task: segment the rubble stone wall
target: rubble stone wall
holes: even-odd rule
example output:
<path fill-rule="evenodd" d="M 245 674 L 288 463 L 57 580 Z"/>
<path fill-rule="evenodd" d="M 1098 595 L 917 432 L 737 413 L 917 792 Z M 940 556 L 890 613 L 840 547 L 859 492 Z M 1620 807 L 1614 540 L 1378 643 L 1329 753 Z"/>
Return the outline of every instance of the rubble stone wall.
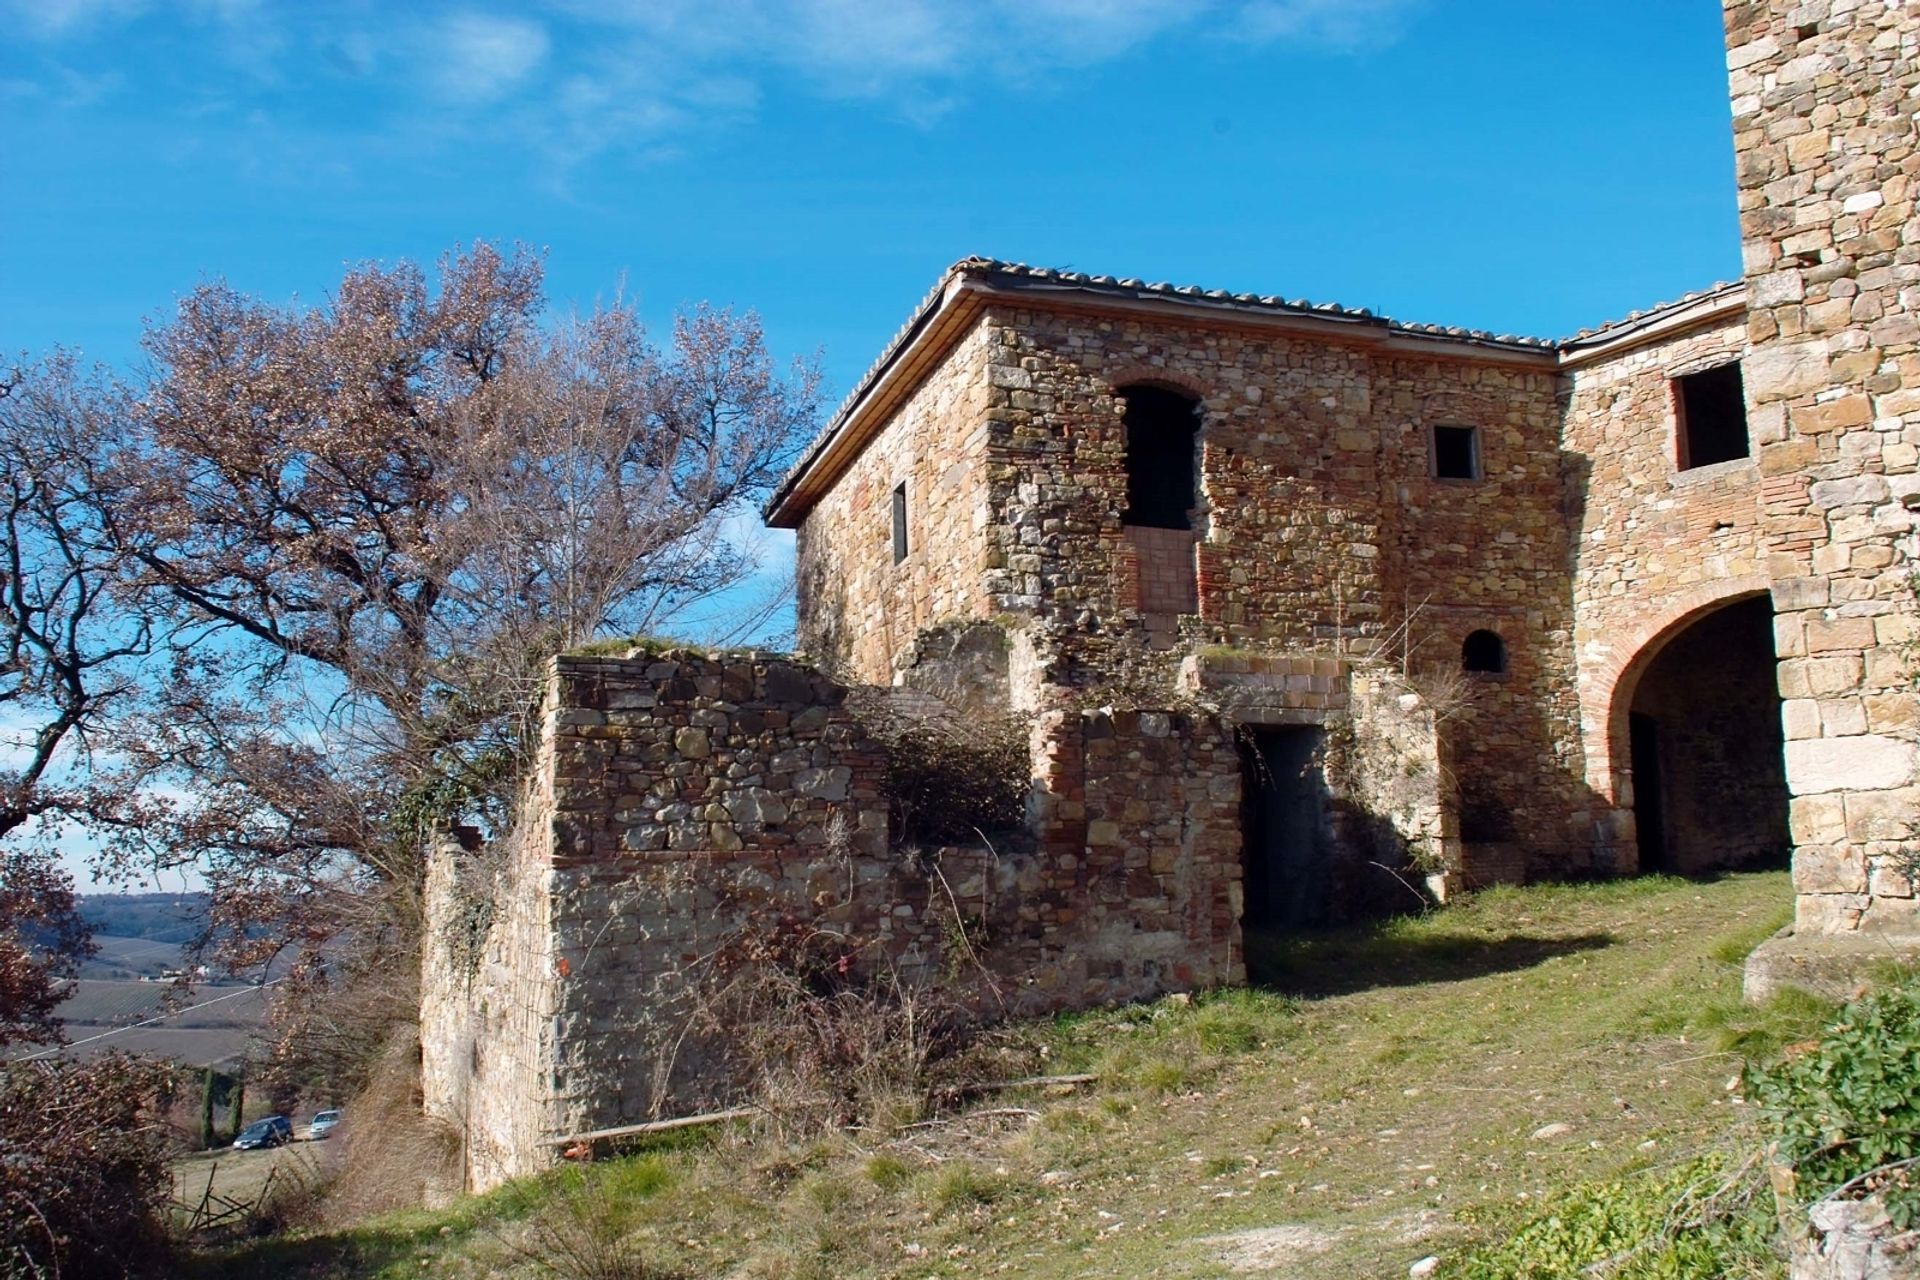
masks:
<path fill-rule="evenodd" d="M 988 576 L 995 610 L 1031 619 L 1057 636 L 1054 680 L 1094 687 L 1168 644 L 1145 589 L 1139 533 L 1121 526 L 1127 485 L 1121 390 L 1137 382 L 1178 387 L 1201 400 L 1197 611 L 1181 623 L 1180 648 L 1212 643 L 1284 653 L 1369 654 L 1383 647 L 1408 671 L 1435 668 L 1465 705 L 1454 719 L 1460 785 L 1517 829 L 1537 834 L 1532 857 L 1545 870 L 1586 854 L 1563 837 L 1580 785 L 1559 432 L 1558 375 L 1551 355 L 1506 356 L 1465 348 L 1431 358 L 1305 336 L 1005 308 L 993 313 L 990 529 L 1009 568 Z M 1462 481 L 1434 479 L 1428 433 L 1433 425 L 1471 425 L 1479 431 L 1480 478 Z M 1464 636 L 1484 627 L 1501 633 L 1513 661 L 1498 680 L 1455 682 Z"/>
<path fill-rule="evenodd" d="M 1698 613 L 1767 588 L 1756 461 L 1678 471 L 1671 378 L 1738 357 L 1746 345 L 1735 294 L 1666 336 L 1618 336 L 1570 358 L 1457 346 L 1433 354 L 1312 335 L 1014 306 L 991 307 L 938 377 L 962 368 L 982 385 L 983 399 L 940 401 L 970 414 L 936 434 L 980 448 L 983 594 L 968 607 L 1010 623 L 1015 645 L 1036 658 L 1013 704 L 1039 705 L 1048 689 L 1112 690 L 1134 703 L 1173 683 L 1180 655 L 1209 644 L 1286 654 L 1377 658 L 1423 685 L 1442 711 L 1470 880 L 1631 869 L 1636 862 L 1623 711 L 1637 668 Z M 1200 400 L 1198 501 L 1192 533 L 1124 528 L 1127 486 L 1121 390 L 1136 383 L 1178 388 Z M 1461 481 L 1434 476 L 1429 434 L 1436 424 L 1476 429 L 1479 476 Z M 870 619 L 883 611 L 866 578 L 847 577 L 810 601 L 812 618 Z M 1505 644 L 1505 670 L 1461 675 L 1463 640 L 1486 629 Z M 810 511 L 801 529 L 808 546 L 835 539 L 851 496 L 827 512 Z M 910 643 L 867 628 L 895 666 Z M 1190 588 L 1181 577 L 1190 537 L 1198 572 Z M 876 514 L 886 495 L 869 485 Z"/>
<path fill-rule="evenodd" d="M 1208 716 L 1057 709 L 1038 718 L 1034 747 L 1050 786 L 1037 802 L 1039 845 L 905 850 L 889 837 L 885 751 L 848 710 L 845 688 L 812 668 L 773 655 L 680 653 L 622 658 L 561 657 L 553 670 L 543 746 L 519 833 L 479 856 L 442 850 L 430 875 L 422 1025 L 427 1108 L 466 1127 L 469 1185 L 477 1189 L 551 1164 L 564 1137 L 724 1102 L 735 1080 L 729 1033 L 710 1025 L 730 974 L 820 945 L 842 948 L 849 973 L 935 985 L 995 1016 L 1075 1008 L 1245 980 L 1238 948 L 1239 764 L 1230 735 Z"/>
<path fill-rule="evenodd" d="M 1897 0 L 1727 0 L 1725 12 L 1750 342 L 1746 384 L 1759 460 L 1787 726 L 1786 769 L 1792 800 L 1798 928 L 1801 933 L 1920 932 L 1920 905 L 1898 860 L 1911 846 L 1920 800 L 1913 735 L 1917 712 L 1905 650 L 1914 635 L 1911 503 L 1920 495 L 1920 251 L 1920 126 L 1912 107 L 1920 89 L 1920 7 Z"/>
<path fill-rule="evenodd" d="M 986 358 L 990 334 L 982 326 L 969 333 L 912 394 L 810 513 L 796 534 L 797 625 L 800 649 L 831 669 L 863 682 L 887 684 L 894 660 L 928 624 L 990 616 L 981 577 L 987 551 L 986 449 L 988 378 Z M 904 484 L 907 510 L 907 556 L 895 563 L 892 494 Z"/>

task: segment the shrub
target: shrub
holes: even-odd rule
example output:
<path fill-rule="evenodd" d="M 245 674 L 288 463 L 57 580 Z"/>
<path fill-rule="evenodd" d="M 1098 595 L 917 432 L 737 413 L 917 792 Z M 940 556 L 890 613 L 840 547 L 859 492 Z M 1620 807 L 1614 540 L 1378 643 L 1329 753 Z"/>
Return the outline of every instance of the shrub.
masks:
<path fill-rule="evenodd" d="M 969 716 L 932 697 L 903 690 L 869 690 L 849 702 L 867 731 L 888 748 L 886 787 L 896 836 L 907 843 L 935 845 L 971 844 L 985 836 L 1016 831 L 1023 825 L 1031 775 L 1026 723 L 1014 716 Z"/>
<path fill-rule="evenodd" d="M 718 1004 L 726 1023 L 735 1029 L 732 1054 L 736 1070 L 745 1070 L 747 1091 L 772 1126 L 791 1137 L 852 1125 L 884 1130 L 921 1119 L 929 1102 L 930 1068 L 965 1039 L 963 1022 L 946 998 L 890 974 L 830 981 L 789 966 L 769 963 L 729 990 Z"/>
<path fill-rule="evenodd" d="M 514 1238 L 505 1241 L 508 1250 L 533 1271 L 563 1280 L 678 1280 L 682 1273 L 654 1262 L 632 1228 L 630 1201 L 599 1179 L 584 1178 L 573 1173 L 540 1213 L 528 1219 Z"/>
<path fill-rule="evenodd" d="M 421 1099 L 418 1026 L 406 1025 L 394 1031 L 364 1087 L 349 1100 L 341 1147 L 341 1173 L 329 1190 L 325 1215 L 334 1222 L 346 1224 L 380 1212 L 417 1207 L 461 1186 L 459 1137 L 447 1123 L 424 1113 Z"/>
<path fill-rule="evenodd" d="M 1920 1222 L 1920 1179 L 1907 1176 L 1912 1166 L 1893 1168 L 1920 1155 L 1920 1007 L 1920 979 L 1912 978 L 1848 1005 L 1818 1040 L 1772 1066 L 1748 1070 L 1746 1088 L 1777 1142 L 1776 1159 L 1793 1170 L 1799 1194 L 1808 1201 L 1841 1191 L 1882 1194 L 1896 1227 L 1907 1231 Z"/>
<path fill-rule="evenodd" d="M 1513 1280 L 1590 1275 L 1616 1280 L 1721 1280 L 1777 1274 L 1777 1258 L 1772 1242 L 1774 1220 L 1766 1204 L 1765 1185 L 1751 1161 L 1730 1169 L 1721 1157 L 1707 1156 L 1670 1170 L 1643 1172 L 1608 1181 L 1581 1184 L 1554 1198 L 1552 1209 L 1517 1224 L 1495 1222 L 1498 1238 L 1448 1262 L 1440 1274 L 1448 1280 Z"/>
<path fill-rule="evenodd" d="M 167 1255 L 163 1215 L 173 1187 L 168 1163 L 168 1132 L 157 1105 L 171 1084 L 170 1069 L 160 1064 L 121 1055 L 107 1055 L 82 1063 L 43 1061 L 13 1064 L 0 1072 L 0 1268 L 8 1275 L 57 1276 L 70 1280 L 160 1273 Z"/>

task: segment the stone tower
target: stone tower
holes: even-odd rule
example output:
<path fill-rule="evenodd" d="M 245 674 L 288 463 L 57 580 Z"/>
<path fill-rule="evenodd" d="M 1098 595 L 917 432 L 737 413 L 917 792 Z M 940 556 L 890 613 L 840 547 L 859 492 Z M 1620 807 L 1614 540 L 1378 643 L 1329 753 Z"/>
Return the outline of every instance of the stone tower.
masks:
<path fill-rule="evenodd" d="M 1920 705 L 1912 680 L 1914 511 L 1920 500 L 1920 221 L 1914 201 L 1920 175 L 1920 5 L 1907 0 L 1729 0 L 1725 12 L 1751 352 L 1745 364 L 1750 420 L 1760 462 L 1784 713 L 1797 903 L 1794 935 L 1764 947 L 1749 968 L 1750 991 L 1783 979 L 1837 978 L 1867 958 L 1920 943 L 1920 907 L 1910 875 L 1920 803 L 1914 740 Z"/>

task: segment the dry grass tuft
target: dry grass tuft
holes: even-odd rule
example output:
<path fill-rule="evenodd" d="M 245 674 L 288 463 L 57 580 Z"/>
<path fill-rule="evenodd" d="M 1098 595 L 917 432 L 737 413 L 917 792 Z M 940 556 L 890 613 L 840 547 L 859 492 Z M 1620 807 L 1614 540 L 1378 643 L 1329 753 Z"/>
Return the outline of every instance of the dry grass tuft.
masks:
<path fill-rule="evenodd" d="M 459 1138 L 446 1123 L 423 1114 L 420 1083 L 418 1027 L 409 1024 L 393 1033 L 370 1074 L 367 1084 L 346 1108 L 342 1172 L 327 1194 L 324 1214 L 328 1221 L 343 1225 L 391 1210 L 415 1208 L 450 1197 L 461 1189 Z"/>

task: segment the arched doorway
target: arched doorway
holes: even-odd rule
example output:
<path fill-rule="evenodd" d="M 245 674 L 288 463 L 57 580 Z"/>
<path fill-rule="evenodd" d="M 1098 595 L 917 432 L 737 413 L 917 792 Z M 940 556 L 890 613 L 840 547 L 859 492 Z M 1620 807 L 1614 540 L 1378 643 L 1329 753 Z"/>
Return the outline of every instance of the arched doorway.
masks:
<path fill-rule="evenodd" d="M 1724 869 L 1787 866 L 1791 854 L 1780 698 L 1778 694 L 1771 599 L 1764 594 L 1735 599 L 1692 615 L 1652 639 L 1632 661 L 1615 688 L 1614 718 L 1629 769 L 1621 800 L 1633 809 L 1640 871 L 1696 874 Z"/>

